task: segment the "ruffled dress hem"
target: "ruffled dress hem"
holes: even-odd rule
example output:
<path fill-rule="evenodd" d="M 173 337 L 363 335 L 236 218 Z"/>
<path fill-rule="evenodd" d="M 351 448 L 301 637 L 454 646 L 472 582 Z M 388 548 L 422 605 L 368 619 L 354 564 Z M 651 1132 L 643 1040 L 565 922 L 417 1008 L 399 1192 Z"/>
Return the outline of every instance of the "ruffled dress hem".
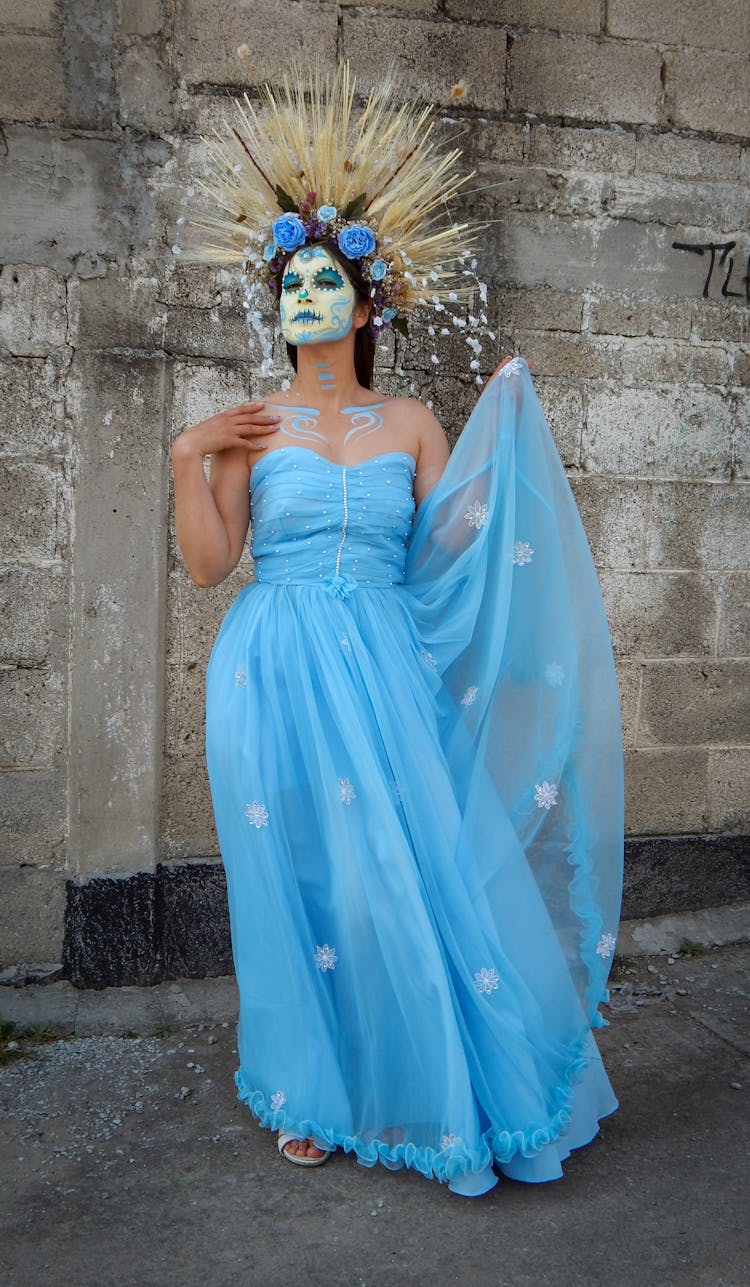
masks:
<path fill-rule="evenodd" d="M 269 1130 L 290 1132 L 299 1138 L 311 1138 L 318 1148 L 355 1153 L 359 1164 L 370 1168 L 380 1163 L 390 1170 L 415 1169 L 426 1178 L 447 1184 L 450 1191 L 463 1196 L 482 1196 L 498 1183 L 495 1165 L 505 1177 L 529 1183 L 542 1183 L 563 1177 L 561 1163 L 573 1150 L 590 1143 L 599 1130 L 599 1120 L 619 1108 L 591 1033 L 587 1031 L 566 1071 L 565 1078 L 554 1094 L 555 1110 L 546 1124 L 525 1130 L 508 1131 L 489 1126 L 481 1135 L 478 1149 L 470 1150 L 459 1140 L 440 1150 L 411 1143 L 392 1145 L 378 1138 L 365 1143 L 359 1136 L 343 1134 L 312 1119 L 296 1119 L 282 1108 L 272 1109 L 263 1091 L 249 1087 L 240 1067 L 234 1075 L 239 1099 L 249 1107 L 261 1126 Z"/>

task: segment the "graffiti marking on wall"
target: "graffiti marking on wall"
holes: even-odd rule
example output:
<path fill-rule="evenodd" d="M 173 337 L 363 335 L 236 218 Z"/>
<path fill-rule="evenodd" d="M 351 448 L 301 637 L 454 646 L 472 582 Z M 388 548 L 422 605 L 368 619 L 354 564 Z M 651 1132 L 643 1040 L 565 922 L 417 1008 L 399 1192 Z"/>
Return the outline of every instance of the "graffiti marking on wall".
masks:
<path fill-rule="evenodd" d="M 708 254 L 708 264 L 702 292 L 702 298 L 709 298 L 709 287 L 714 277 L 715 268 L 721 269 L 726 266 L 720 289 L 721 296 L 743 299 L 746 304 L 750 304 L 750 253 L 748 254 L 744 276 L 738 280 L 743 290 L 733 290 L 729 288 L 729 283 L 735 263 L 735 257 L 732 253 L 737 243 L 733 240 L 723 243 L 690 243 L 672 242 L 672 248 L 686 251 L 701 256 Z M 721 253 L 717 261 L 717 252 Z"/>

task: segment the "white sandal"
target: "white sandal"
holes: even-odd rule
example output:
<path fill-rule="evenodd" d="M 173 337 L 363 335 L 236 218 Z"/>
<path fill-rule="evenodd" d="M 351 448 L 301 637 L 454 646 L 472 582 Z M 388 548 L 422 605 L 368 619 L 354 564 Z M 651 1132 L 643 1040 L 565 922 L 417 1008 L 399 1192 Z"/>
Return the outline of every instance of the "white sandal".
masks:
<path fill-rule="evenodd" d="M 288 1153 L 285 1147 L 290 1141 L 305 1137 L 297 1137 L 290 1133 L 281 1133 L 278 1138 L 278 1148 L 283 1157 L 290 1162 L 300 1166 L 304 1166 L 308 1167 L 321 1165 L 329 1159 L 332 1150 L 328 1150 L 320 1157 L 303 1157 Z"/>

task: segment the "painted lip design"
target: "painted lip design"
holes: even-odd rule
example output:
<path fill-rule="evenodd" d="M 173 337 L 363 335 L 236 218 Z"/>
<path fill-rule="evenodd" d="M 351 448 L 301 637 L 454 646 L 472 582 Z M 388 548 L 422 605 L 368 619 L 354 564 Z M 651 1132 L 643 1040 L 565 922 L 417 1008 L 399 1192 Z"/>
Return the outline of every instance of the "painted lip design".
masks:
<path fill-rule="evenodd" d="M 308 309 L 299 311 L 294 317 L 294 322 L 306 322 L 310 323 L 322 321 L 322 315 L 318 314 L 313 311 Z"/>

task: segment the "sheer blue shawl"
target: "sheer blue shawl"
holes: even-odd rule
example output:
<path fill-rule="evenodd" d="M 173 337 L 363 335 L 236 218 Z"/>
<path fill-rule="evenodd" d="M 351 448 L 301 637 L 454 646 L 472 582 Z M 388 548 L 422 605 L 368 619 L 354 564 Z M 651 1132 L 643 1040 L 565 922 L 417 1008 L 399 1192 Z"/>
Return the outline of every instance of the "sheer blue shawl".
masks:
<path fill-rule="evenodd" d="M 574 1056 L 583 1049 L 589 1028 L 608 1024 L 597 1007 L 610 999 L 606 987 L 617 935 L 622 889 L 624 811 L 623 760 L 619 697 L 608 625 L 591 551 L 564 469 L 524 358 L 514 358 L 487 384 L 454 448 L 441 480 L 418 507 L 407 553 L 405 578 L 428 666 L 433 670 L 442 741 L 463 816 L 457 859 L 484 927 L 503 944 L 535 996 L 544 1033 Z"/>

